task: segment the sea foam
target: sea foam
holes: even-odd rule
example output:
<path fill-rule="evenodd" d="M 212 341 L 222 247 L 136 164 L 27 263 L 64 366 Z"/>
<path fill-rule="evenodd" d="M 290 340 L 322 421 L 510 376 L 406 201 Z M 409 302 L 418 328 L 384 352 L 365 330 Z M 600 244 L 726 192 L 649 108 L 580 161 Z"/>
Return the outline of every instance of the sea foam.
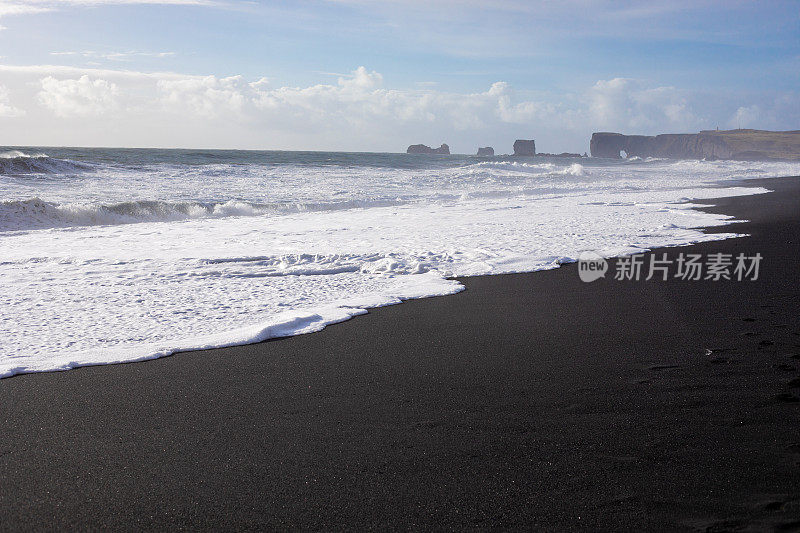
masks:
<path fill-rule="evenodd" d="M 426 296 L 452 294 L 463 288 L 452 276 L 547 270 L 574 260 L 585 249 L 609 256 L 734 236 L 726 233 L 704 234 L 700 227 L 731 223 L 730 217 L 699 212 L 685 200 L 758 193 L 765 189 L 718 183 L 735 177 L 797 174 L 797 165 L 732 162 L 665 161 L 607 162 L 588 159 L 540 162 L 492 161 L 490 165 L 465 157 L 414 159 L 382 154 L 239 154 L 215 156 L 213 162 L 198 162 L 197 155 L 157 151 L 47 153 L 59 160 L 81 159 L 82 171 L 55 172 L 46 178 L 23 175 L 0 175 L 0 190 L 6 199 L 0 207 L 0 376 L 160 357 L 181 350 L 226 346 L 315 331 L 375 307 Z"/>

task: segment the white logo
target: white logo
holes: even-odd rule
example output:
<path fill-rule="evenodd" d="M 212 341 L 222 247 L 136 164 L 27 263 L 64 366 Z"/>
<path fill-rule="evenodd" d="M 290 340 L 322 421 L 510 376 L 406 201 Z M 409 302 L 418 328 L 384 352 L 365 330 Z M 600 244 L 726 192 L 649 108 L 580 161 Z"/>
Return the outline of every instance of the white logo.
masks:
<path fill-rule="evenodd" d="M 608 264 L 605 258 L 592 251 L 584 251 L 579 256 L 578 266 L 580 279 L 584 282 L 591 282 L 605 276 L 608 269 Z"/>

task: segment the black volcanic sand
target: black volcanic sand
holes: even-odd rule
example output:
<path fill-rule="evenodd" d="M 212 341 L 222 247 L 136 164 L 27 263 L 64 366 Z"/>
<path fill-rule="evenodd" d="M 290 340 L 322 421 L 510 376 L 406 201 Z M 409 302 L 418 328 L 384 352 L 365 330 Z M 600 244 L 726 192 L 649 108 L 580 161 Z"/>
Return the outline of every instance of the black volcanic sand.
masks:
<path fill-rule="evenodd" d="M 667 250 L 673 260 L 680 251 L 763 254 L 759 281 L 579 281 L 576 264 L 548 272 L 462 279 L 468 290 L 454 296 L 419 300 L 381 309 L 315 334 L 233 348 L 183 354 L 144 363 L 86 368 L 60 373 L 25 375 L 0 381 L 0 529 L 55 528 L 162 529 L 185 528 L 444 528 L 529 527 L 553 529 L 800 529 L 800 177 L 751 182 L 778 191 L 772 194 L 717 200 L 711 210 L 753 221 L 711 230 L 751 233 L 751 237 Z"/>

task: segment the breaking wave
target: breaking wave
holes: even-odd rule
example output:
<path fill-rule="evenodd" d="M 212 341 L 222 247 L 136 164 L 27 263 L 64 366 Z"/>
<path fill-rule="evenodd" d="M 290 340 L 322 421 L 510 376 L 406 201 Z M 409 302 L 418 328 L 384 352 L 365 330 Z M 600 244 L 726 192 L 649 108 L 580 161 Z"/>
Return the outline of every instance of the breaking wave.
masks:
<path fill-rule="evenodd" d="M 0 202 L 0 231 L 18 231 L 79 226 L 117 225 L 147 222 L 167 222 L 196 219 L 253 216 L 318 211 L 334 211 L 357 208 L 394 206 L 409 203 L 401 200 L 354 201 L 323 203 L 256 204 L 235 200 L 218 203 L 144 201 L 132 201 L 108 205 L 86 204 L 60 204 L 46 201 L 39 198 Z"/>
<path fill-rule="evenodd" d="M 61 159 L 53 158 L 43 153 L 29 154 L 16 150 L 12 150 L 0 153 L 0 175 L 41 174 L 57 174 L 74 172 L 91 168 L 89 165 L 65 159 Z"/>
<path fill-rule="evenodd" d="M 487 167 L 497 169 L 532 173 L 546 175 L 563 175 L 582 176 L 584 173 L 584 166 L 579 163 L 574 163 L 566 167 L 561 166 L 551 163 L 530 163 L 515 161 L 489 161 L 476 163 L 472 167 Z"/>
<path fill-rule="evenodd" d="M 11 150 L 4 152 L 0 153 L 0 159 L 30 158 L 48 158 L 47 154 L 39 153 L 30 155 L 18 150 Z"/>

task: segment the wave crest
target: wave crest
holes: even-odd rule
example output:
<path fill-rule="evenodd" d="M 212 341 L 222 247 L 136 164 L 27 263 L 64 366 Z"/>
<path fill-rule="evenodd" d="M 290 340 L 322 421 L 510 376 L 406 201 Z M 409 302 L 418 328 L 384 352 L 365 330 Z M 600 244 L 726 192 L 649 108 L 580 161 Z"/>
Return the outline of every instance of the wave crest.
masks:
<path fill-rule="evenodd" d="M 30 158 L 45 158 L 50 157 L 46 154 L 40 153 L 30 155 L 18 150 L 11 150 L 4 152 L 0 153 L 0 159 Z"/>
<path fill-rule="evenodd" d="M 209 218 L 218 218 L 283 214 L 314 211 L 330 211 L 360 208 L 396 206 L 408 203 L 402 200 L 356 200 L 324 203 L 256 204 L 238 200 L 214 203 L 186 202 L 172 202 L 141 200 L 107 205 L 70 203 L 59 204 L 36 198 L 5 201 L 0 202 L 0 231 L 16 231 L 83 226 L 116 225 L 150 222 L 165 222 Z"/>
<path fill-rule="evenodd" d="M 114 225 L 143 222 L 170 221 L 215 216 L 230 216 L 236 214 L 255 214 L 252 206 L 243 202 L 230 201 L 224 204 L 174 203 L 155 201 L 134 201 L 108 205 L 80 204 L 58 204 L 45 201 L 39 198 L 0 202 L 0 231 L 13 231 L 77 226 Z"/>
<path fill-rule="evenodd" d="M 530 173 L 536 175 L 565 175 L 582 176 L 584 173 L 584 167 L 579 163 L 574 163 L 566 167 L 549 162 L 535 163 L 531 163 L 516 161 L 487 161 L 473 164 L 469 167 L 478 168 L 487 168 L 518 172 Z"/>
<path fill-rule="evenodd" d="M 0 153 L 0 175 L 41 174 L 49 174 L 68 173 L 75 172 L 91 168 L 91 166 L 86 164 L 70 160 L 64 159 L 53 158 L 43 153 L 29 154 L 16 150 L 12 150 Z"/>

